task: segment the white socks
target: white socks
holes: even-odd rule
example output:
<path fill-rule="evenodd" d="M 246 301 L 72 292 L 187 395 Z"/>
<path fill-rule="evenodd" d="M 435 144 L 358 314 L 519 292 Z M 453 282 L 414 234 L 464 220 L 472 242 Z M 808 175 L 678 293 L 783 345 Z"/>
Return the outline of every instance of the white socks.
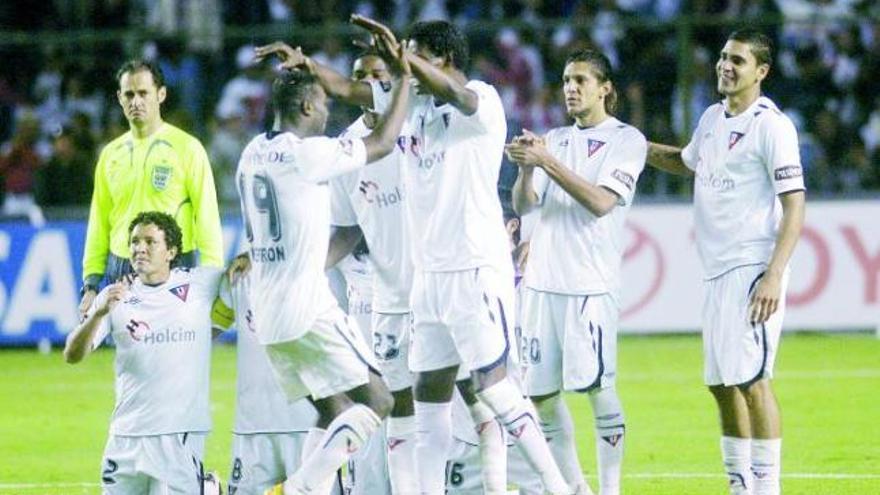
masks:
<path fill-rule="evenodd" d="M 621 467 L 624 451 L 625 428 L 623 412 L 616 391 L 615 387 L 608 387 L 589 393 L 595 419 L 597 455 L 599 476 L 600 495 L 619 495 L 620 491 Z"/>
<path fill-rule="evenodd" d="M 415 459 L 416 439 L 416 420 L 414 416 L 405 417 L 387 417 L 386 445 L 390 484 L 393 495 L 415 495 L 419 493 L 418 484 L 416 477 L 417 472 Z"/>
<path fill-rule="evenodd" d="M 494 412 L 484 403 L 478 401 L 468 407 L 480 441 L 480 455 L 482 466 L 482 477 L 484 493 L 488 495 L 507 495 L 507 448 L 502 425 L 496 420 Z"/>
<path fill-rule="evenodd" d="M 415 401 L 416 441 L 415 452 L 416 466 L 418 474 L 419 490 L 420 495 L 445 495 L 445 471 L 452 439 L 451 402 L 435 403 Z"/>
<path fill-rule="evenodd" d="M 753 495 L 778 495 L 780 492 L 781 439 L 751 439 L 751 469 L 753 481 Z"/>
<path fill-rule="evenodd" d="M 368 406 L 355 404 L 337 416 L 330 424 L 318 443 L 312 449 L 308 449 L 309 445 L 304 445 L 305 458 L 303 463 L 291 478 L 294 493 L 319 494 L 329 493 L 333 475 L 367 440 L 372 433 L 380 426 L 381 420 Z M 322 491 L 325 486 L 329 487 L 326 492 Z M 307 438 L 306 444 L 314 440 Z M 309 433 L 310 437 L 313 429 Z"/>
<path fill-rule="evenodd" d="M 751 439 L 734 437 L 721 436 L 721 444 L 722 458 L 728 479 L 729 494 L 734 495 L 751 495 L 752 482 L 750 469 L 751 465 Z"/>
<path fill-rule="evenodd" d="M 554 495 L 559 494 L 570 494 L 571 492 L 554 460 L 538 423 L 537 414 L 529 401 L 523 398 L 518 389 L 511 383 L 509 379 L 505 379 L 477 393 L 478 397 L 493 410 L 498 418 L 513 437 L 529 463 L 539 474 L 547 491 Z"/>
<path fill-rule="evenodd" d="M 582 469 L 578 458 L 574 436 L 574 428 L 572 418 L 562 395 L 557 395 L 542 401 L 537 405 L 543 432 L 552 453 L 566 481 L 569 485 L 578 489 L 578 495 L 592 494 L 584 478 Z"/>

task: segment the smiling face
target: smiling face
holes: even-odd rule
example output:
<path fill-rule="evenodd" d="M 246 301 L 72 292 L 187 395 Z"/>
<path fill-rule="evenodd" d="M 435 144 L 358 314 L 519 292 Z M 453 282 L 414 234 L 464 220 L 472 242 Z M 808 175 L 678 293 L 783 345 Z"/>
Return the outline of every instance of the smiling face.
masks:
<path fill-rule="evenodd" d="M 604 112 L 604 100 L 612 88 L 609 81 L 601 82 L 589 62 L 575 61 L 566 65 L 563 75 L 563 87 L 566 109 L 569 116 L 576 119 L 600 112 Z"/>
<path fill-rule="evenodd" d="M 745 95 L 751 92 L 760 93 L 760 85 L 769 72 L 769 64 L 759 64 L 749 44 L 734 40 L 728 40 L 722 49 L 716 66 L 717 86 L 719 93 L 726 97 Z"/>
<path fill-rule="evenodd" d="M 131 263 L 133 269 L 145 283 L 163 282 L 170 272 L 170 266 L 177 253 L 175 248 L 169 248 L 166 241 L 164 231 L 152 223 L 137 224 L 131 232 L 130 239 Z"/>
<path fill-rule="evenodd" d="M 140 129 L 149 129 L 157 125 L 161 120 L 160 106 L 166 96 L 166 88 L 157 86 L 150 71 L 145 69 L 125 73 L 119 78 L 120 88 L 117 93 L 118 101 L 130 126 Z"/>

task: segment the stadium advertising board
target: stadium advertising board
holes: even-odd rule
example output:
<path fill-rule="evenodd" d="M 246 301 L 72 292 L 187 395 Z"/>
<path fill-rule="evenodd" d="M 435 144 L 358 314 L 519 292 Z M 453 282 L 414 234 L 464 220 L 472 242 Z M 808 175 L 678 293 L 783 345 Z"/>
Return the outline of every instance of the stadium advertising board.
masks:
<path fill-rule="evenodd" d="M 792 330 L 842 330 L 875 328 L 880 322 L 880 220 L 880 203 L 867 201 L 809 203 L 804 231 L 792 263 L 785 328 Z M 54 222 L 41 229 L 34 229 L 22 222 L 0 223 L 0 345 L 27 345 L 46 339 L 59 344 L 78 321 L 77 309 L 85 222 Z M 623 309 L 622 328 L 629 332 L 696 331 L 699 327 L 702 298 L 701 268 L 693 239 L 691 205 L 637 205 L 631 211 L 626 233 L 622 301 Z M 238 225 L 228 224 L 223 228 L 229 255 L 241 241 Z"/>

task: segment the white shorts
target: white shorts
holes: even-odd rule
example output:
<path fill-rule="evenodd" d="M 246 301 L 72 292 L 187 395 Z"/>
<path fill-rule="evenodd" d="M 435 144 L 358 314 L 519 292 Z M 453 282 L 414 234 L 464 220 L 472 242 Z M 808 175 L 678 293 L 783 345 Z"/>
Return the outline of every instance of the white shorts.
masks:
<path fill-rule="evenodd" d="M 146 494 L 153 495 L 182 494 L 189 495 L 201 493 L 204 473 L 202 463 L 206 433 L 180 433 L 174 434 L 147 436 L 110 436 L 105 447 L 102 463 L 102 487 L 104 495 L 115 495 Z"/>
<path fill-rule="evenodd" d="M 504 361 L 509 353 L 512 337 L 513 313 L 513 279 L 508 280 L 493 267 L 485 266 L 475 269 L 450 272 L 419 272 L 415 274 L 412 292 L 412 306 L 414 318 L 413 343 L 410 359 L 410 369 L 415 372 L 433 371 L 461 364 L 468 371 L 491 369 Z"/>
<path fill-rule="evenodd" d="M 308 395 L 317 400 L 348 391 L 368 383 L 371 370 L 378 373 L 377 366 L 357 324 L 337 308 L 319 318 L 312 329 L 301 337 L 291 341 L 280 342 L 267 345 L 266 349 L 274 370 L 290 402 L 300 399 Z"/>
<path fill-rule="evenodd" d="M 233 434 L 232 457 L 232 465 L 228 480 L 228 495 L 263 495 L 265 491 L 284 481 L 300 466 L 303 445 L 307 432 L 290 432 L 283 433 Z"/>
<path fill-rule="evenodd" d="M 478 445 L 454 439 L 446 471 L 446 495 L 483 495 L 481 462 L 479 449 Z M 521 454 L 517 446 L 508 446 L 508 472 L 507 476 L 508 486 L 515 486 L 520 495 L 544 495 L 543 484 L 540 478 Z"/>
<path fill-rule="evenodd" d="M 787 269 L 782 279 L 780 300 L 778 309 L 764 324 L 752 325 L 749 321 L 748 307 L 751 296 L 766 269 L 765 265 L 749 265 L 736 268 L 706 282 L 702 321 L 703 326 L 704 378 L 706 384 L 731 386 L 751 383 L 762 378 L 771 378 L 782 327 L 785 310 L 785 297 L 789 274 Z"/>
<path fill-rule="evenodd" d="M 366 444 L 349 459 L 344 491 L 345 495 L 391 495 L 391 488 L 387 461 L 386 438 L 387 422 L 383 422 L 381 427 L 372 434 Z"/>
<path fill-rule="evenodd" d="M 525 388 L 529 396 L 541 396 L 563 390 L 587 391 L 613 385 L 616 377 L 617 339 L 619 309 L 613 298 L 607 294 L 579 296 L 536 291 L 527 288 L 524 295 L 523 332 L 526 366 Z"/>
<path fill-rule="evenodd" d="M 384 379 L 391 391 L 395 392 L 412 387 L 413 383 L 413 375 L 409 368 L 409 360 L 411 344 L 411 329 L 413 320 L 411 313 L 393 314 L 373 312 L 372 317 L 372 338 L 374 355 Z"/>

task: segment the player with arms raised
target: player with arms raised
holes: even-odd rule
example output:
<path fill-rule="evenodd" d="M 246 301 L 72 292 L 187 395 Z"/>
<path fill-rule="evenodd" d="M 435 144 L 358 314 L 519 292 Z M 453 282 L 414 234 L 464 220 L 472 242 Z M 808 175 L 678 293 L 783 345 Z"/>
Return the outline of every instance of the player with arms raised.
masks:
<path fill-rule="evenodd" d="M 393 399 L 372 364 L 372 358 L 359 329 L 343 313 L 332 296 L 324 270 L 329 241 L 330 205 L 329 178 L 355 170 L 392 152 L 403 121 L 409 93 L 409 66 L 399 47 L 389 52 L 390 42 L 379 39 L 379 45 L 386 48 L 382 54 L 402 76 L 388 112 L 380 118 L 372 134 L 362 139 L 334 139 L 323 136 L 328 114 L 326 93 L 311 74 L 299 71 L 283 73 L 273 85 L 274 130 L 255 137 L 243 151 L 237 174 L 243 216 L 253 265 L 251 294 L 256 334 L 266 349 L 290 401 L 309 394 L 320 416 L 318 426 L 326 429 L 317 445 L 293 476 L 292 483 L 295 493 L 311 493 L 324 488 L 338 468 L 363 445 L 392 407 Z"/>

